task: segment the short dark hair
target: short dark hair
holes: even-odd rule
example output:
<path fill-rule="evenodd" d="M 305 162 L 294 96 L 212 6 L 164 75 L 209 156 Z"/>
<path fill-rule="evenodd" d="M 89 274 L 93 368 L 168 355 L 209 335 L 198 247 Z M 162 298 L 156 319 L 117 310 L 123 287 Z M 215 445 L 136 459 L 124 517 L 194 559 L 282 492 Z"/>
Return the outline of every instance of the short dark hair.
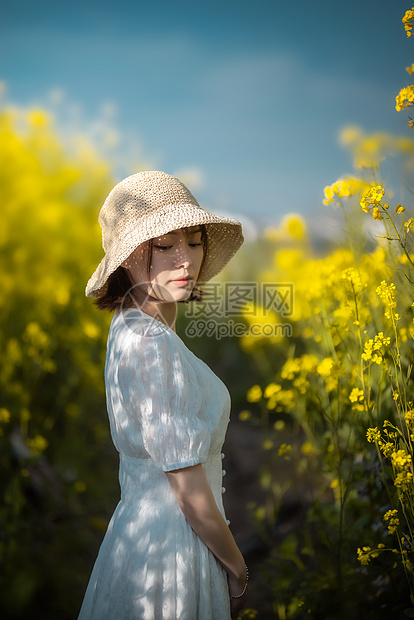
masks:
<path fill-rule="evenodd" d="M 121 306 L 125 308 L 134 307 L 134 303 L 132 297 L 127 293 L 133 287 L 127 271 L 121 264 L 108 278 L 105 292 L 97 297 L 94 301 L 96 307 L 100 310 L 114 311 Z M 192 301 L 200 302 L 202 299 L 202 291 L 198 288 L 197 281 L 189 297 L 181 303 L 186 303 Z M 151 238 L 146 244 L 145 258 L 147 263 L 147 273 L 149 278 L 151 265 L 152 249 L 153 240 Z M 207 252 L 207 242 L 206 225 L 200 225 L 203 248 L 203 257 L 200 269 L 200 273 L 203 266 Z"/>

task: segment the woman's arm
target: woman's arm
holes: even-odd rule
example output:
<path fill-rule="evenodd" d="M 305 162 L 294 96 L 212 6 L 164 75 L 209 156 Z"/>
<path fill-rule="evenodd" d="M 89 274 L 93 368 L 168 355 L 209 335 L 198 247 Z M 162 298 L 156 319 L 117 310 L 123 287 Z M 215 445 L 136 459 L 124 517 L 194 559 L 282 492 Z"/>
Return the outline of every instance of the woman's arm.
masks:
<path fill-rule="evenodd" d="M 237 595 L 241 593 L 244 587 L 246 579 L 246 571 L 244 559 L 229 529 L 218 508 L 201 463 L 194 466 L 177 470 L 166 472 L 169 482 L 181 509 L 193 530 L 213 553 L 227 572 L 230 594 Z M 243 607 L 247 598 L 247 589 L 245 594 L 242 598 L 231 599 L 231 610 L 233 615 Z"/>

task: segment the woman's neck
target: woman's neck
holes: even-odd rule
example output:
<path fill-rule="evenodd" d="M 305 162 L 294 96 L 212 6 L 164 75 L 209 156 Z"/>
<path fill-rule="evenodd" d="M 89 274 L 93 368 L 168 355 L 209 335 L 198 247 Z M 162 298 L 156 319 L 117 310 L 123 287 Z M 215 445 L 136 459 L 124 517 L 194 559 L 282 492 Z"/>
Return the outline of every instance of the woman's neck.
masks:
<path fill-rule="evenodd" d="M 139 305 L 139 309 L 145 313 L 166 325 L 175 332 L 175 324 L 177 312 L 177 304 L 175 301 L 173 302 L 145 301 L 144 303 Z"/>

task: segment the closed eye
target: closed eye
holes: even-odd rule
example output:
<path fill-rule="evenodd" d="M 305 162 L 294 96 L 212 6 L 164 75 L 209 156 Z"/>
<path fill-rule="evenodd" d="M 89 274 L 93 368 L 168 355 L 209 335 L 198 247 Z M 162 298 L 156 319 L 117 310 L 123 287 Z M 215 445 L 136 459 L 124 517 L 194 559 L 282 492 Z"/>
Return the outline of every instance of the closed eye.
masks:
<path fill-rule="evenodd" d="M 172 248 L 174 246 L 170 245 L 155 245 L 153 246 L 156 250 L 157 249 L 164 251 Z"/>

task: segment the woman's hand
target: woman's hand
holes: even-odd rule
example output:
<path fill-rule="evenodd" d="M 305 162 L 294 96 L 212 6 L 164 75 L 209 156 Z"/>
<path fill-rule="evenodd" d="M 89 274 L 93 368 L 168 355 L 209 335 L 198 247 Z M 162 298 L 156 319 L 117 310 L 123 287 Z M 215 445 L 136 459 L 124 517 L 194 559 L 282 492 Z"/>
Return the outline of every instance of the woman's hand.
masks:
<path fill-rule="evenodd" d="M 167 473 L 168 480 L 182 510 L 193 530 L 213 553 L 226 571 L 228 577 L 229 595 L 237 595 L 242 592 L 246 582 L 246 568 L 244 559 L 224 519 L 219 510 L 201 464 L 173 471 Z M 231 613 L 233 618 L 243 608 L 247 599 L 247 588 L 242 597 L 230 600 Z"/>
<path fill-rule="evenodd" d="M 237 618 L 238 613 L 245 607 L 248 597 L 248 585 L 242 597 L 238 598 L 230 598 L 230 602 L 231 618 Z M 229 592 L 230 595 L 236 596 L 242 592 L 246 581 L 241 582 L 238 580 L 233 579 L 228 576 L 228 580 Z"/>

